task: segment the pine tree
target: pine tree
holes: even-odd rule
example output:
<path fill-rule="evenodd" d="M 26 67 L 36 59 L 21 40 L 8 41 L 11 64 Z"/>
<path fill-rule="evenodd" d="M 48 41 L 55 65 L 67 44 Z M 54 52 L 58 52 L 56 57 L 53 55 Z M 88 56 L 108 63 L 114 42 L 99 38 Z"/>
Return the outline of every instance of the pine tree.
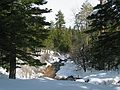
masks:
<path fill-rule="evenodd" d="M 92 33 L 93 37 L 93 44 L 91 50 L 92 54 L 94 58 L 94 60 L 92 61 L 97 69 L 104 70 L 102 69 L 107 69 L 118 68 L 116 67 L 120 64 L 119 61 L 120 57 L 119 59 L 120 52 L 119 54 L 120 49 L 119 48 L 120 44 L 119 40 L 120 30 L 119 32 L 120 28 L 119 30 L 120 21 L 119 23 L 120 17 L 120 2 L 119 0 L 113 1 L 115 0 L 107 0 L 109 1 L 104 4 L 100 4 L 93 8 L 95 9 L 92 15 L 87 18 L 92 20 L 91 29 L 86 32 Z"/>
<path fill-rule="evenodd" d="M 57 15 L 56 13 L 56 19 L 55 17 L 56 20 L 56 24 L 55 22 L 56 28 L 61 29 L 65 27 L 65 22 L 63 13 L 60 11 L 59 10 Z"/>
<path fill-rule="evenodd" d="M 3 56 L 2 61 L 6 60 L 6 62 L 10 65 L 9 67 L 10 71 L 9 78 L 14 79 L 15 79 L 16 69 L 16 58 L 27 62 L 31 65 L 39 65 L 41 64 L 39 60 L 36 60 L 32 57 L 35 55 L 36 49 L 37 48 L 43 47 L 42 42 L 47 36 L 48 29 L 47 31 L 44 27 L 50 23 L 46 22 L 45 21 L 45 17 L 41 17 L 42 13 L 47 13 L 51 11 L 47 9 L 40 9 L 37 5 L 42 5 L 47 3 L 43 0 L 28 0 L 30 1 L 22 0 L 17 0 L 19 1 L 10 2 L 10 4 L 8 4 L 8 7 L 3 7 L 5 6 L 1 4 L 0 17 L 1 21 L 0 22 L 1 26 L 0 33 L 0 49 L 3 53 L 4 52 L 2 56 Z M 5 1 L 1 1 L 1 3 L 9 3 Z M 33 3 L 36 4 L 36 6 L 33 7 L 32 5 Z M 11 1 L 13 0 L 9 0 Z"/>
<path fill-rule="evenodd" d="M 62 53 L 66 53 L 70 52 L 72 40 L 71 37 L 72 39 L 71 31 L 70 30 L 66 28 L 64 24 L 65 24 L 64 16 L 62 12 L 60 11 L 59 10 L 57 16 L 56 14 L 56 19 L 55 24 L 53 23 L 51 24 L 50 29 L 49 36 L 45 41 L 45 45 L 47 45 L 47 49 L 51 49 Z"/>

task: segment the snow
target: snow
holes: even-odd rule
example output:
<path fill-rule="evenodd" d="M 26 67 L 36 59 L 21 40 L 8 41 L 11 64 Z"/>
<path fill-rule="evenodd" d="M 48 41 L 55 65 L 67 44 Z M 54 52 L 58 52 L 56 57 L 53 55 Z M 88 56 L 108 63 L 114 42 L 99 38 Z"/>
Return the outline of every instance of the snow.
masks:
<path fill-rule="evenodd" d="M 4 68 L 0 67 L 0 90 L 57 90 L 55 89 L 60 90 L 120 90 L 120 73 L 119 75 L 120 70 L 116 71 L 113 70 L 109 71 L 101 71 L 91 70 L 87 70 L 87 72 L 83 72 L 83 70 L 78 70 L 76 64 L 72 61 L 69 58 L 67 62 L 64 61 L 70 56 L 68 55 L 61 55 L 59 54 L 55 55 L 54 52 L 49 52 L 51 51 L 47 52 L 49 55 L 49 59 L 47 63 L 50 64 L 54 62 L 58 61 L 58 59 L 61 59 L 64 64 L 66 65 L 62 66 L 61 66 L 60 70 L 57 72 L 57 76 L 60 77 L 67 77 L 72 75 L 72 76 L 76 77 L 80 77 L 80 79 L 76 79 L 75 81 L 65 80 L 55 80 L 51 78 L 45 77 L 43 77 L 43 75 L 40 71 L 46 67 L 47 66 L 37 67 L 33 67 L 28 65 L 24 65 L 20 66 L 22 68 L 17 68 L 16 70 L 17 74 L 16 72 L 17 79 L 16 80 L 12 80 L 8 79 L 8 74 L 6 71 L 6 69 L 2 69 Z M 44 52 L 40 53 L 44 55 L 46 53 Z M 40 59 L 41 59 L 41 57 L 37 58 Z M 22 61 L 19 62 L 22 63 Z"/>
<path fill-rule="evenodd" d="M 94 14 L 95 16 L 97 14 L 100 9 L 96 9 L 92 11 L 90 15 Z"/>
<path fill-rule="evenodd" d="M 12 80 L 7 79 L 7 77 L 6 77 L 8 74 L 5 69 L 1 68 L 0 69 L 0 90 L 57 90 L 55 89 L 60 90 L 120 90 L 120 86 L 118 82 L 119 82 L 120 78 L 120 74 L 116 71 L 97 71 L 93 70 L 92 72 L 90 71 L 88 71 L 84 73 L 81 71 L 83 73 L 79 73 L 77 72 L 76 76 L 77 74 L 81 75 L 82 79 L 77 79 L 76 81 L 60 80 L 56 80 L 46 77 L 38 78 L 38 77 L 36 78 L 31 78 L 33 79 L 28 78 Z M 76 69 L 75 64 L 71 61 L 67 61 L 65 66 L 63 67 L 61 67 L 61 75 L 63 74 L 65 75 L 66 73 L 66 77 L 68 75 L 76 74 L 75 73 L 74 69 Z M 86 80 L 89 79 L 89 82 L 85 82 L 85 80 Z M 64 69 L 69 69 L 68 72 Z M 16 73 L 19 75 L 21 73 Z M 73 70 L 74 72 L 72 72 Z M 24 72 L 20 72 L 22 73 Z M 32 75 L 30 76 L 32 77 Z M 71 68 L 68 68 L 69 67 Z M 60 75 L 60 72 L 59 73 Z"/>
<path fill-rule="evenodd" d="M 53 64 L 51 63 L 59 62 L 61 60 L 59 59 L 64 60 L 66 59 L 70 56 L 68 54 L 64 55 L 57 52 L 55 52 L 51 50 L 46 50 L 42 49 L 41 52 L 36 52 L 42 56 L 36 56 L 38 57 L 34 56 L 35 59 L 39 59 L 42 63 L 43 62 L 47 63 L 47 66 Z"/>
<path fill-rule="evenodd" d="M 112 5 L 112 8 L 116 7 L 114 6 L 116 5 Z"/>
<path fill-rule="evenodd" d="M 8 73 L 5 71 L 7 70 L 1 67 L 0 68 L 0 79 L 4 79 L 8 78 Z"/>
<path fill-rule="evenodd" d="M 88 83 L 98 85 L 120 85 L 120 75 L 119 73 L 120 71 L 113 71 L 115 70 L 107 71 L 103 71 L 91 70 L 87 70 L 87 72 L 85 72 L 81 69 L 82 70 L 77 70 L 77 67 L 73 61 L 68 60 L 66 63 L 65 61 L 65 65 L 61 67 L 61 68 L 57 73 L 57 77 L 61 78 L 64 77 L 73 76 L 79 78 L 81 78 L 76 80 L 78 82 L 84 82 L 88 81 Z"/>
<path fill-rule="evenodd" d="M 22 79 L 30 79 L 35 78 L 35 74 L 34 67 L 31 67 L 27 65 L 22 65 L 21 68 L 17 68 L 16 71 L 16 77 Z"/>
<path fill-rule="evenodd" d="M 0 90 L 120 90 L 120 87 L 110 86 L 111 87 L 106 86 L 94 85 L 95 84 L 84 83 L 69 81 L 63 81 L 51 80 L 44 78 L 42 78 L 40 79 L 24 80 L 18 80 L 20 79 L 14 80 L 10 80 L 4 79 L 0 80 Z"/>
<path fill-rule="evenodd" d="M 65 77 L 73 75 L 71 76 L 78 76 L 76 69 L 76 66 L 73 61 L 68 60 L 67 63 L 66 61 L 64 66 L 61 66 L 60 70 L 57 72 L 57 76 L 61 77 L 59 76 L 61 76 Z"/>
<path fill-rule="evenodd" d="M 115 85 L 120 81 L 120 76 L 120 74 L 116 71 L 93 71 L 95 72 L 91 72 L 87 73 L 89 72 L 84 73 L 84 76 L 82 78 L 85 80 L 89 79 L 89 83 L 101 85 L 113 85 L 114 84 Z M 117 78 L 117 81 L 116 78 L 116 77 L 119 77 L 119 78 Z"/>
<path fill-rule="evenodd" d="M 20 79 L 30 79 L 37 78 L 43 76 L 42 72 L 44 72 L 42 71 L 46 69 L 45 68 L 52 65 L 52 63 L 59 62 L 60 60 L 60 59 L 64 61 L 66 59 L 70 56 L 66 54 L 67 55 L 60 54 L 57 52 L 52 51 L 48 50 L 43 50 L 42 48 L 41 52 L 37 52 L 37 54 L 41 55 L 39 56 L 34 56 L 35 59 L 38 59 L 42 62 L 48 64 L 44 66 L 41 66 L 37 67 L 37 68 L 32 66 L 26 65 L 17 65 L 17 66 L 21 67 L 16 69 L 17 74 L 16 72 L 16 77 Z M 20 63 L 25 63 L 21 60 L 18 60 L 17 58 L 17 62 Z"/>

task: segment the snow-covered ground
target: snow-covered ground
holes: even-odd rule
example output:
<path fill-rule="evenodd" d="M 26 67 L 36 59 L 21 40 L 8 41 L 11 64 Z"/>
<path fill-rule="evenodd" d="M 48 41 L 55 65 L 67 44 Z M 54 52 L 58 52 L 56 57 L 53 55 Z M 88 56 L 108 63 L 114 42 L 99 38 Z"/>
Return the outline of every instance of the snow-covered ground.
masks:
<path fill-rule="evenodd" d="M 66 65 L 60 67 L 62 68 L 57 72 L 57 76 L 63 77 L 72 76 L 70 75 L 74 76 L 78 76 L 79 75 L 79 71 L 76 71 L 76 67 L 77 68 L 73 61 L 70 61 L 68 58 L 68 61 L 63 63 Z"/>
<path fill-rule="evenodd" d="M 74 63 L 74 62 L 69 59 L 66 63 L 64 60 L 65 58 L 66 60 L 66 56 L 62 55 L 58 55 L 58 56 L 52 53 L 50 54 L 49 55 L 48 60 L 48 64 L 58 61 L 59 61 L 59 58 L 62 59 L 65 65 L 63 67 L 62 65 L 60 69 L 57 73 L 57 77 L 66 77 L 71 76 L 71 75 L 75 77 L 79 77 L 80 79 L 75 80 L 77 81 L 61 80 L 56 80 L 49 78 L 45 77 L 41 77 L 40 79 L 41 74 L 40 76 L 41 73 L 36 73 L 39 72 L 43 67 L 39 67 L 39 69 L 34 68 L 36 67 L 31 67 L 27 65 L 22 66 L 22 70 L 21 68 L 17 68 L 17 74 L 16 72 L 17 78 L 16 80 L 9 80 L 8 78 L 8 74 L 4 68 L 0 67 L 0 90 L 57 90 L 55 89 L 60 90 L 120 90 L 120 75 L 119 73 L 120 71 L 98 71 L 94 70 L 90 71 L 90 70 L 86 72 L 83 72 L 83 70 L 77 70 L 77 66 Z"/>
<path fill-rule="evenodd" d="M 120 85 L 120 70 L 116 71 L 112 70 L 114 71 L 110 70 L 112 71 L 102 71 L 90 70 L 88 71 L 87 69 L 87 72 L 85 72 L 81 69 L 82 70 L 77 70 L 77 67 L 73 61 L 67 60 L 69 61 L 65 62 L 65 65 L 61 67 L 61 68 L 57 73 L 57 77 L 66 77 L 71 76 L 79 78 L 82 78 L 80 79 L 75 80 L 78 82 L 85 82 L 87 81 L 89 83 L 99 85 Z"/>
<path fill-rule="evenodd" d="M 120 90 L 120 87 L 116 86 L 112 86 L 98 85 L 86 83 L 75 82 L 71 81 L 64 81 L 50 80 L 42 78 L 40 79 L 24 80 L 18 80 L 20 79 L 14 80 L 10 80 L 4 79 L 0 80 L 0 90 Z"/>
<path fill-rule="evenodd" d="M 120 81 L 120 76 L 118 72 L 114 71 L 107 71 L 109 72 L 103 71 L 95 71 L 91 72 L 89 71 L 85 73 L 84 73 L 81 71 L 77 72 L 77 74 L 75 74 L 75 69 L 76 69 L 74 65 L 76 64 L 72 63 L 74 62 L 68 61 L 65 66 L 61 67 L 61 70 L 59 71 L 59 75 L 67 76 L 72 75 L 74 74 L 75 75 L 79 74 L 82 79 L 78 79 L 75 81 L 58 80 L 56 80 L 49 78 L 45 77 L 32 79 L 21 79 L 11 80 L 7 79 L 8 72 L 7 74 L 6 71 L 2 68 L 0 68 L 0 90 L 57 90 L 55 89 L 60 90 L 120 90 L 119 79 Z M 86 80 L 89 79 L 89 82 L 85 82 L 85 80 Z M 66 71 L 67 69 L 68 71 L 68 72 Z M 73 70 L 74 72 L 72 72 Z"/>
<path fill-rule="evenodd" d="M 59 62 L 61 58 L 61 60 L 63 60 L 68 59 L 66 58 L 70 56 L 68 55 L 64 55 L 60 54 L 57 52 L 52 51 L 48 50 L 43 50 L 42 48 L 41 52 L 36 53 L 40 55 L 41 56 L 34 56 L 35 59 L 38 59 L 42 62 L 48 64 L 44 66 L 40 66 L 36 68 L 37 67 L 26 65 L 16 65 L 22 68 L 17 68 L 16 70 L 17 74 L 16 72 L 16 77 L 20 79 L 30 79 L 37 78 L 43 76 L 43 73 L 46 68 L 47 67 L 52 65 L 52 63 Z M 20 63 L 25 63 L 21 60 L 18 60 L 17 58 L 19 64 Z"/>

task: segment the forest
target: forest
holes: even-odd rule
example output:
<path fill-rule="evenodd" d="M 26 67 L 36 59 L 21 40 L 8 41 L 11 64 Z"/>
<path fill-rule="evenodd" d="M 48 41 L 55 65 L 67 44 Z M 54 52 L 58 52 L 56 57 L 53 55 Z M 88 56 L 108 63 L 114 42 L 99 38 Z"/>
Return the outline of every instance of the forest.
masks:
<path fill-rule="evenodd" d="M 15 79 L 16 77 L 16 68 L 17 68 L 16 64 L 20 64 L 16 60 L 21 60 L 25 62 L 24 64 L 27 64 L 31 66 L 36 66 L 45 65 L 45 63 L 41 63 L 40 60 L 34 58 L 33 56 L 39 56 L 39 54 L 37 54 L 41 49 L 50 50 L 64 54 L 69 54 L 71 59 L 75 62 L 75 64 L 83 68 L 83 70 L 86 72 L 87 69 L 103 70 L 110 70 L 114 69 L 115 70 L 119 69 L 120 61 L 120 0 L 106 0 L 106 3 L 104 0 L 100 0 L 100 3 L 93 7 L 89 2 L 85 1 L 82 6 L 81 10 L 74 15 L 74 25 L 69 27 L 65 26 L 66 22 L 64 18 L 64 13 L 60 10 L 56 14 L 55 21 L 47 22 L 46 17 L 42 15 L 46 13 L 48 14 L 52 12 L 52 9 L 48 7 L 44 9 L 42 9 L 39 7 L 47 3 L 47 1 L 41 0 L 0 0 L 0 66 L 5 68 L 10 72 L 9 74 L 9 78 L 11 79 Z"/>

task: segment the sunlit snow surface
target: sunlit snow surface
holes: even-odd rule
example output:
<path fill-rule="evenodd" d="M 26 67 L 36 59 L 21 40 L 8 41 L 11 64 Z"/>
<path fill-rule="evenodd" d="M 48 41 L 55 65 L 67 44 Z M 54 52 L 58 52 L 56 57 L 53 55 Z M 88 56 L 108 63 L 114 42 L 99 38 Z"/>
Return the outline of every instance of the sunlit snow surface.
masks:
<path fill-rule="evenodd" d="M 88 83 L 99 85 L 119 85 L 120 87 L 120 73 L 119 75 L 120 71 L 120 70 L 116 71 L 110 70 L 112 71 L 104 71 L 100 70 L 102 71 L 90 70 L 88 71 L 87 69 L 87 72 L 84 72 L 82 69 L 79 71 L 76 70 L 76 66 L 73 61 L 69 61 L 65 62 L 65 65 L 61 67 L 61 68 L 57 73 L 57 77 L 67 77 L 73 75 L 71 76 L 82 78 L 80 79 L 75 80 L 78 82 L 86 82 L 88 79 L 89 81 Z"/>
<path fill-rule="evenodd" d="M 69 60 L 63 64 L 65 64 L 63 67 L 62 65 L 60 69 L 57 73 L 57 76 L 61 76 L 65 77 L 73 75 L 71 76 L 78 76 L 79 74 L 79 70 L 77 73 L 76 68 L 77 68 L 74 62 Z"/>

